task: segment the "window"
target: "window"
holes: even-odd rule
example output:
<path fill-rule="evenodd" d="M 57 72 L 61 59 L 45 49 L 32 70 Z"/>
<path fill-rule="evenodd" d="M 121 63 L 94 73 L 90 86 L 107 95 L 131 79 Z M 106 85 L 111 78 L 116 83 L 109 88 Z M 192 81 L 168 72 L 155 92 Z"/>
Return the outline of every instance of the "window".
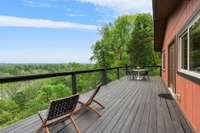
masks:
<path fill-rule="evenodd" d="M 180 36 L 179 43 L 179 56 L 180 54 L 179 63 L 179 70 L 183 70 L 182 71 L 195 76 L 200 77 L 200 19 L 196 19 L 198 20 L 194 21 L 187 27 L 186 32 L 185 32 Z"/>
<path fill-rule="evenodd" d="M 181 38 L 181 68 L 187 70 L 188 66 L 188 35 L 186 32 Z"/>
<path fill-rule="evenodd" d="M 190 40 L 189 43 L 189 62 L 190 60 L 189 65 L 189 70 L 192 71 L 199 73 L 200 73 L 200 18 L 197 22 L 192 25 L 189 31 Z"/>
<path fill-rule="evenodd" d="M 163 50 L 162 55 L 162 69 L 165 70 L 165 50 Z"/>

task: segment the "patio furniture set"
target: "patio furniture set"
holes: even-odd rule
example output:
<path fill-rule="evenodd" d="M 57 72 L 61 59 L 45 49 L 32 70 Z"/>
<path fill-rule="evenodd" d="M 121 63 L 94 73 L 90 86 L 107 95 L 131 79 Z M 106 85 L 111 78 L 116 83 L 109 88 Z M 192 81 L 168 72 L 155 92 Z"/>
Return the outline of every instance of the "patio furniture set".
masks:
<path fill-rule="evenodd" d="M 138 67 L 137 68 L 131 69 L 130 68 L 127 72 L 127 75 L 129 80 L 150 80 L 149 74 L 149 70 L 147 69 L 142 68 Z"/>

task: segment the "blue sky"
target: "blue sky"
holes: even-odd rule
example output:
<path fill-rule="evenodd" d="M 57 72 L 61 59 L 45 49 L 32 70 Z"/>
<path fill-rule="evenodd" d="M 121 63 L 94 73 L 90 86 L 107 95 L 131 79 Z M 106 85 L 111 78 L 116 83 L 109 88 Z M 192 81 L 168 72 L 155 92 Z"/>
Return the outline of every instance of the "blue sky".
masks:
<path fill-rule="evenodd" d="M 89 63 L 91 55 L 91 45 L 95 43 L 100 37 L 97 29 L 106 23 L 114 21 L 118 16 L 126 14 L 132 14 L 144 12 L 151 12 L 151 0 L 80 0 L 1 0 L 0 3 L 0 63 L 63 63 L 72 62 Z"/>

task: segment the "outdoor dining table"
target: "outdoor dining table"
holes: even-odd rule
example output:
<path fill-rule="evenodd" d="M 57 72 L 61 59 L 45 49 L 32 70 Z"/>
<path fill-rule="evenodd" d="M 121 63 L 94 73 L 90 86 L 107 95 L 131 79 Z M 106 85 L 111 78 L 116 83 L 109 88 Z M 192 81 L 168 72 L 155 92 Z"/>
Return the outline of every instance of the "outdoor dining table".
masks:
<path fill-rule="evenodd" d="M 142 79 L 140 75 L 141 72 L 147 72 L 148 70 L 149 69 L 144 69 L 136 68 L 138 69 L 133 69 L 130 71 L 138 73 L 137 74 L 137 78 L 135 79 L 140 80 Z"/>

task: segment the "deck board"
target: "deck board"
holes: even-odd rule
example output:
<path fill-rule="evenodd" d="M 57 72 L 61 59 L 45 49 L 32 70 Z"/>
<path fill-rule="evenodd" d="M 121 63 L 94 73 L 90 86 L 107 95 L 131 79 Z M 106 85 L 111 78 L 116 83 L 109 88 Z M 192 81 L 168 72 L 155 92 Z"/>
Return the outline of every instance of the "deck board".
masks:
<path fill-rule="evenodd" d="M 170 96 L 169 92 L 165 87 L 160 77 L 151 77 L 150 81 L 134 81 L 128 80 L 124 78 L 112 82 L 102 88 L 98 94 L 96 99 L 102 103 L 106 108 L 102 110 L 97 104 L 91 105 L 94 107 L 103 115 L 99 118 L 96 114 L 86 109 L 78 114 L 75 115 L 75 120 L 80 129 L 82 133 L 192 133 L 191 129 L 187 123 L 181 111 L 175 102 Z M 41 123 L 37 115 L 32 116 L 18 122 L 19 123 L 14 124 L 9 127 L 4 129 L 0 129 L 0 133 L 33 133 L 39 127 Z M 74 127 L 68 122 L 64 122 L 66 123 L 61 123 L 51 128 L 51 133 L 75 133 Z M 80 100 L 86 100 L 91 95 L 92 91 L 81 95 Z"/>

